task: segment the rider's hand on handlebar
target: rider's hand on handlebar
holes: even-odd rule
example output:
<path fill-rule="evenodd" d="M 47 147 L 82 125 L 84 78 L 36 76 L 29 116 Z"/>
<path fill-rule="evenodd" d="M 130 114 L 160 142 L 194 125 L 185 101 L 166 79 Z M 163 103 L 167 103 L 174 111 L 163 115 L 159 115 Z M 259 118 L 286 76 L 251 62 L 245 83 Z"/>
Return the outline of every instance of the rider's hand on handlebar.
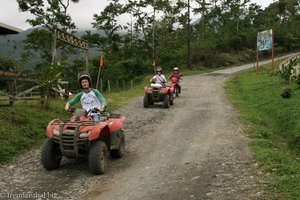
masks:
<path fill-rule="evenodd" d="M 103 106 L 99 108 L 100 113 L 101 112 L 104 112 L 105 110 L 105 106 Z"/>
<path fill-rule="evenodd" d="M 75 107 L 65 107 L 64 110 L 66 112 L 74 112 L 75 111 Z"/>
<path fill-rule="evenodd" d="M 96 108 L 91 109 L 91 110 L 92 113 L 96 113 L 100 110 L 99 109 L 95 107 Z"/>
<path fill-rule="evenodd" d="M 64 111 L 68 111 L 70 108 L 69 104 L 66 104 L 65 108 L 64 106 Z"/>

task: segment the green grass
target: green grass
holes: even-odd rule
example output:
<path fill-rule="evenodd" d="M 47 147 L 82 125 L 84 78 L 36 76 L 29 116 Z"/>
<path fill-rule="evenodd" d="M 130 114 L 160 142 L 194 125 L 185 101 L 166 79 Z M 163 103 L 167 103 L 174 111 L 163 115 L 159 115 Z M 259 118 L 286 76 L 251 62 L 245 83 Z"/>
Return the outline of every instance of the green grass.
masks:
<path fill-rule="evenodd" d="M 245 125 L 247 134 L 252 138 L 251 147 L 256 158 L 265 172 L 271 174 L 272 180 L 269 185 L 267 193 L 268 199 L 300 199 L 300 165 L 299 161 L 300 143 L 300 91 L 296 83 L 292 82 L 288 84 L 278 76 L 269 76 L 266 69 L 270 69 L 270 65 L 263 67 L 258 75 L 254 72 L 250 71 L 238 74 L 231 78 L 226 84 L 226 90 L 229 97 L 238 111 L 239 118 Z M 280 95 L 285 88 L 292 88 L 292 96 L 288 99 L 283 99 Z"/>

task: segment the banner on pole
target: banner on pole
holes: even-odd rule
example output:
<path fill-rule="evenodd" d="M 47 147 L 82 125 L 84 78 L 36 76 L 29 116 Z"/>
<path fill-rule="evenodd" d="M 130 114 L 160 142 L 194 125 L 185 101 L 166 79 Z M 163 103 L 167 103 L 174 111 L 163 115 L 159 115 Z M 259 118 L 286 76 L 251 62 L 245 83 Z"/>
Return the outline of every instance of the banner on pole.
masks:
<path fill-rule="evenodd" d="M 257 33 L 257 51 L 261 51 L 265 50 L 272 49 L 273 39 L 273 30 L 271 29 L 269 30 L 267 30 L 260 32 Z"/>

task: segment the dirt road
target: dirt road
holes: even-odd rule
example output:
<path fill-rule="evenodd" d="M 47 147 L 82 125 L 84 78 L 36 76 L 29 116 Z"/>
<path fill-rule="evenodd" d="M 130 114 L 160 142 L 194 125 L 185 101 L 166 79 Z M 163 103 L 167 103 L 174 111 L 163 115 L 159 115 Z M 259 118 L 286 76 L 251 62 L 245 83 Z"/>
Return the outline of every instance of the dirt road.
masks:
<path fill-rule="evenodd" d="M 251 68 L 253 64 L 232 69 L 217 71 L 212 73 L 188 77 L 184 77 L 182 84 L 182 95 L 174 101 L 174 105 L 168 110 L 159 105 L 146 109 L 142 105 L 142 97 L 138 98 L 129 105 L 119 110 L 127 118 L 124 128 L 126 135 L 126 154 L 122 159 L 109 161 L 110 168 L 104 175 L 96 176 L 89 173 L 87 161 L 76 161 L 64 160 L 60 168 L 54 171 L 47 171 L 40 165 L 40 149 L 28 153 L 11 164 L 0 168 L 0 198 L 6 199 L 10 197 L 23 194 L 48 195 L 49 199 L 90 199 L 127 200 L 186 199 L 238 199 L 258 199 L 264 195 L 263 188 L 265 181 L 260 178 L 262 174 L 248 151 L 247 144 L 250 140 L 242 133 L 243 129 L 237 121 L 233 108 L 226 96 L 223 88 L 225 80 L 234 72 L 246 68 Z M 39 199 L 43 199 L 43 195 Z"/>

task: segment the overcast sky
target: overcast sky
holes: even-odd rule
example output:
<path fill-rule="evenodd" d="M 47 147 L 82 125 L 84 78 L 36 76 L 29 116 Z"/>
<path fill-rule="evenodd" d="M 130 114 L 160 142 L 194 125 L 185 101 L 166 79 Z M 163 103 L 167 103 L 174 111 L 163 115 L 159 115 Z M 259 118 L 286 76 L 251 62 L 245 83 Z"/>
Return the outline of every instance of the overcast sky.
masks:
<path fill-rule="evenodd" d="M 68 12 L 71 16 L 76 25 L 80 29 L 91 29 L 92 27 L 91 23 L 93 20 L 93 16 L 95 13 L 99 14 L 104 9 L 107 4 L 107 0 L 81 0 L 80 2 L 75 4 L 71 3 L 68 9 Z M 33 17 L 27 12 L 19 12 L 18 7 L 16 0 L 0 0 L 0 22 L 25 30 L 32 27 L 25 20 Z M 256 3 L 265 7 L 274 1 L 272 0 L 250 0 L 251 2 Z M 123 17 L 119 20 L 124 25 L 129 18 L 129 17 Z"/>

